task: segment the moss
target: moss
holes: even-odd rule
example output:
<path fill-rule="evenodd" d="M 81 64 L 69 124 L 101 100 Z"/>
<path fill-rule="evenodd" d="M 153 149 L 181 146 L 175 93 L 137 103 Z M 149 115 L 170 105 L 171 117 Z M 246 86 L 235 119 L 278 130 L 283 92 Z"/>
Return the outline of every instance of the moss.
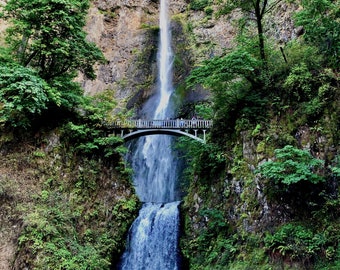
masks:
<path fill-rule="evenodd" d="M 141 29 L 144 29 L 154 32 L 155 34 L 159 32 L 160 28 L 159 25 L 156 25 L 143 23 L 141 26 Z"/>
<path fill-rule="evenodd" d="M 264 141 L 262 141 L 258 143 L 256 148 L 256 152 L 258 153 L 262 153 L 264 152 L 266 147 L 266 142 Z"/>

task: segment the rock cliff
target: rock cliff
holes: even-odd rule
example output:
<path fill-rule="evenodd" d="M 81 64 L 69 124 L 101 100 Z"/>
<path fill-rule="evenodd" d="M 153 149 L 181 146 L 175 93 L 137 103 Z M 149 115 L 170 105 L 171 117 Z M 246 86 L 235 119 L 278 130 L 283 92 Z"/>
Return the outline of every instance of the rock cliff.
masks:
<path fill-rule="evenodd" d="M 91 95 L 108 89 L 115 90 L 117 100 L 131 108 L 143 102 L 151 95 L 154 88 L 156 76 L 156 56 L 158 39 L 159 1 L 155 0 L 143 0 L 137 1 L 119 0 L 115 1 L 103 0 L 92 1 L 88 16 L 86 30 L 88 34 L 88 40 L 96 43 L 103 52 L 107 60 L 106 64 L 101 64 L 96 67 L 97 78 L 92 81 L 85 78 L 80 74 L 77 80 L 81 83 L 86 93 Z M 185 76 L 192 67 L 205 59 L 222 53 L 235 45 L 233 41 L 237 31 L 236 20 L 239 16 L 237 12 L 230 15 L 224 15 L 217 19 L 215 15 L 219 8 L 212 5 L 212 15 L 206 11 L 190 9 L 190 1 L 182 0 L 171 0 L 170 4 L 172 25 L 173 47 L 175 54 L 175 84 L 178 85 L 182 83 Z M 299 7 L 283 0 L 274 11 L 275 19 L 267 22 L 269 32 L 280 42 L 284 43 L 295 37 L 301 29 L 294 29 L 291 13 Z M 0 36 L 2 36 L 7 24 L 0 19 Z M 6 0 L 1 0 L 0 5 L 6 5 Z"/>
<path fill-rule="evenodd" d="M 158 1 L 144 0 L 137 3 L 133 1 L 94 1 L 88 15 L 88 23 L 86 29 L 88 33 L 88 39 L 96 43 L 104 53 L 108 63 L 97 66 L 97 80 L 91 81 L 78 77 L 87 93 L 92 94 L 108 89 L 115 89 L 117 100 L 128 102 L 129 108 L 144 101 L 152 93 L 156 76 L 156 57 L 158 37 Z M 183 75 L 196 63 L 210 55 L 220 54 L 226 48 L 230 47 L 235 33 L 234 27 L 227 20 L 207 20 L 204 11 L 194 12 L 188 8 L 188 1 L 180 0 L 170 2 L 173 33 L 173 44 L 178 72 L 175 71 L 175 83 L 180 84 L 183 79 Z M 193 28 L 189 29 L 190 24 Z"/>
<path fill-rule="evenodd" d="M 96 43 L 104 53 L 108 63 L 97 66 L 97 78 L 93 82 L 80 76 L 78 79 L 88 94 L 94 94 L 107 89 L 115 90 L 116 98 L 129 108 L 137 107 L 147 99 L 153 93 L 156 77 L 156 56 L 158 39 L 159 1 L 152 0 L 132 1 L 118 1 L 98 0 L 93 2 L 88 15 L 88 22 L 86 28 L 88 39 Z M 221 54 L 235 45 L 233 41 L 237 31 L 236 21 L 239 16 L 238 12 L 218 18 L 214 15 L 218 12 L 218 7 L 212 6 L 212 15 L 206 11 L 190 9 L 190 2 L 183 0 L 172 0 L 170 4 L 172 25 L 173 47 L 175 54 L 175 62 L 174 79 L 176 87 L 183 82 L 185 76 L 193 66 L 210 57 Z M 296 36 L 296 30 L 293 25 L 291 13 L 298 7 L 284 1 L 275 9 L 275 23 L 268 21 L 269 28 L 267 29 L 279 42 L 284 43 Z M 195 94 L 187 93 L 187 99 L 205 98 L 205 93 L 197 92 Z"/>

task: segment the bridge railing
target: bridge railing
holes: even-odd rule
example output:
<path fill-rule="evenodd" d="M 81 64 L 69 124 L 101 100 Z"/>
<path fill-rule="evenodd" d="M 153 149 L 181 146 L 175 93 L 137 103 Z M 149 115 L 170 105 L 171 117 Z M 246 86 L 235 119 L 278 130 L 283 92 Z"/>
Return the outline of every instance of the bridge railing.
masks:
<path fill-rule="evenodd" d="M 163 120 L 150 120 L 136 119 L 138 120 L 133 120 L 115 121 L 107 125 L 111 128 L 124 129 L 153 129 L 157 128 L 172 129 L 183 129 L 187 128 L 192 129 L 209 129 L 213 126 L 213 121 L 211 120 L 192 119 L 192 120 L 185 119 Z"/>

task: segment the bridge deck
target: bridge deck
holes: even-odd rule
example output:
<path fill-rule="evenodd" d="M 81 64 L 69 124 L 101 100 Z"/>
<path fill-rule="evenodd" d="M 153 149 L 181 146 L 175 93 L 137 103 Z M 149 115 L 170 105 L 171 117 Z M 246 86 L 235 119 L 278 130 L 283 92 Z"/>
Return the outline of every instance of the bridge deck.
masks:
<path fill-rule="evenodd" d="M 201 120 L 197 119 L 189 120 L 185 119 L 165 120 L 144 120 L 140 119 L 138 120 L 134 120 L 116 121 L 108 125 L 109 128 L 118 129 L 211 129 L 213 122 L 212 120 Z"/>

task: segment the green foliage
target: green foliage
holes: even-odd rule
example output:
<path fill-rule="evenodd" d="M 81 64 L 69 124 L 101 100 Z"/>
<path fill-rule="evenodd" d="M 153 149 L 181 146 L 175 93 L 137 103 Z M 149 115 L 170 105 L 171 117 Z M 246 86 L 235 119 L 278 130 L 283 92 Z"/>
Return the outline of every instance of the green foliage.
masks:
<path fill-rule="evenodd" d="M 184 255 L 190 259 L 190 269 L 211 269 L 212 264 L 215 269 L 224 269 L 234 257 L 237 252 L 237 248 L 235 246 L 235 239 L 229 235 L 230 231 L 229 226 L 222 212 L 217 209 L 211 208 L 200 211 L 200 217 L 205 220 L 205 224 L 204 228 L 201 228 L 197 238 L 189 242 L 188 246 L 184 247 Z M 192 255 L 193 251 L 196 255 L 194 258 Z"/>
<path fill-rule="evenodd" d="M 328 102 L 332 100 L 336 92 L 336 80 L 332 71 L 328 69 L 322 70 L 321 68 L 317 74 L 313 68 L 313 65 L 310 70 L 305 63 L 301 62 L 301 63 L 293 67 L 285 80 L 283 85 L 285 92 L 284 94 L 289 103 L 299 108 L 299 113 L 302 113 L 310 119 L 316 119 L 323 111 L 329 103 Z"/>
<path fill-rule="evenodd" d="M 340 156 L 337 156 L 334 161 L 335 164 L 333 164 L 335 165 L 330 167 L 332 172 L 335 176 L 340 177 Z"/>
<path fill-rule="evenodd" d="M 259 171 L 263 176 L 272 180 L 276 183 L 282 183 L 286 185 L 290 185 L 295 184 L 301 181 L 306 181 L 310 182 L 314 184 L 325 181 L 324 176 L 319 172 L 323 167 L 323 161 L 312 157 L 312 155 L 307 151 L 298 149 L 290 145 L 288 145 L 283 148 L 275 150 L 275 161 L 268 161 L 259 166 Z"/>
<path fill-rule="evenodd" d="M 117 102 L 114 98 L 114 90 L 106 90 L 102 92 L 91 97 L 87 97 L 83 99 L 82 107 L 85 109 L 84 116 L 87 120 L 94 122 L 106 122 L 110 123 L 114 120 L 121 119 L 121 115 L 127 115 L 126 117 L 131 116 L 131 113 L 121 109 L 121 113 L 117 113 Z"/>
<path fill-rule="evenodd" d="M 205 10 L 206 15 L 211 16 L 212 15 L 214 11 L 212 7 L 210 6 L 208 6 L 204 8 L 204 12 Z"/>
<path fill-rule="evenodd" d="M 226 86 L 227 83 L 241 76 L 245 78 L 250 78 L 256 68 L 260 65 L 259 61 L 254 58 L 251 54 L 242 49 L 236 50 L 222 57 L 215 57 L 209 60 L 204 61 L 201 66 L 193 70 L 187 80 L 189 88 L 197 84 L 201 84 L 207 87 L 214 89 L 219 89 L 222 87 Z"/>
<path fill-rule="evenodd" d="M 73 81 L 79 71 L 91 79 L 95 78 L 93 67 L 95 63 L 104 59 L 99 49 L 93 43 L 86 41 L 86 34 L 83 29 L 85 25 L 85 19 L 89 5 L 89 1 L 69 0 L 57 0 L 31 1 L 23 0 L 15 1 L 9 0 L 3 8 L 2 18 L 8 20 L 9 25 L 6 39 L 9 47 L 0 49 L 0 58 L 4 64 L 1 68 L 1 87 L 0 106 L 1 110 L 0 121 L 1 127 L 28 129 L 30 126 L 38 127 L 62 122 L 77 110 L 83 102 L 83 91 L 79 84 Z M 14 60 L 17 64 L 12 64 Z"/>
<path fill-rule="evenodd" d="M 207 226 L 207 230 L 206 232 L 207 234 L 216 235 L 222 232 L 227 232 L 228 225 L 224 216 L 222 212 L 216 209 L 204 209 L 199 213 L 207 220 L 208 220 Z"/>
<path fill-rule="evenodd" d="M 338 0 L 302 0 L 303 9 L 296 14 L 295 19 L 297 25 L 302 25 L 305 31 L 304 37 L 307 43 L 317 46 L 322 54 L 326 57 L 325 65 L 336 68 L 338 67 L 339 61 L 340 39 L 340 23 L 338 19 L 340 15 L 340 10 Z"/>
<path fill-rule="evenodd" d="M 106 136 L 102 129 L 89 124 L 75 124 L 71 122 L 64 126 L 63 131 L 64 133 L 72 143 L 72 147 L 76 152 L 84 154 L 88 154 L 92 155 L 95 154 L 102 155 L 107 158 L 115 156 L 119 159 L 119 155 L 126 153 L 126 148 L 122 146 L 123 142 L 123 139 L 119 137 L 111 135 Z"/>
<path fill-rule="evenodd" d="M 12 53 L 10 49 L 6 47 L 0 46 L 0 62 L 4 64 L 8 64 L 12 62 L 13 62 Z"/>
<path fill-rule="evenodd" d="M 299 66 L 299 64 L 306 65 L 309 71 L 318 70 L 323 66 L 321 64 L 323 56 L 318 53 L 318 49 L 314 46 L 300 41 L 301 40 L 293 40 L 288 42 L 283 49 L 287 60 L 286 66 L 289 70 L 293 67 Z"/>
<path fill-rule="evenodd" d="M 56 196 L 53 201 L 56 205 L 52 206 L 48 204 L 52 202 L 50 197 L 47 205 L 41 204 L 35 211 L 28 215 L 25 221 L 26 225 L 24 232 L 19 238 L 19 243 L 20 247 L 27 246 L 36 255 L 41 254 L 35 264 L 35 269 L 53 269 L 57 264 L 64 269 L 109 269 L 110 261 L 109 254 L 104 255 L 100 253 L 107 248 L 100 245 L 102 235 L 93 234 L 92 238 L 82 239 L 77 235 L 76 228 L 76 222 L 80 217 L 80 213 L 76 211 L 72 212 L 72 207 L 70 202 L 62 208 L 61 199 L 60 195 L 54 194 L 50 196 Z M 46 198 L 42 198 L 45 202 Z"/>
<path fill-rule="evenodd" d="M 219 143 L 227 136 L 231 134 L 234 130 L 237 119 L 241 117 L 254 120 L 263 116 L 264 108 L 266 100 L 258 89 L 262 79 L 258 77 L 252 76 L 258 71 L 258 67 L 261 66 L 261 62 L 254 58 L 252 54 L 246 51 L 244 46 L 222 57 L 215 57 L 202 63 L 203 65 L 193 70 L 188 79 L 188 88 L 199 83 L 210 89 L 214 95 L 212 96 L 215 122 L 212 132 L 212 138 Z M 252 91 L 256 87 L 256 91 Z"/>
<path fill-rule="evenodd" d="M 90 160 L 84 159 L 77 169 L 73 170 L 74 179 L 58 179 L 58 181 L 48 178 L 40 195 L 33 197 L 35 201 L 34 206 L 28 213 L 24 220 L 25 226 L 19 238 L 19 253 L 24 253 L 26 258 L 30 257 L 29 264 L 33 269 L 54 269 L 56 265 L 62 269 L 95 269 L 102 270 L 111 268 L 112 254 L 120 254 L 126 233 L 139 207 L 138 200 L 135 195 L 128 196 L 121 200 L 111 201 L 114 205 L 107 204 L 111 197 L 102 198 L 103 186 L 102 175 L 99 174 L 101 168 L 100 163 L 94 159 Z"/>
<path fill-rule="evenodd" d="M 288 107 L 295 110 L 296 124 L 297 125 L 302 124 L 306 122 L 312 126 L 328 108 L 332 108 L 337 97 L 337 91 L 339 83 L 336 75 L 334 71 L 328 68 L 324 68 L 321 64 L 321 55 L 317 52 L 315 48 L 298 42 L 291 42 L 285 49 L 287 60 L 287 65 L 278 65 L 273 69 L 272 78 L 275 82 L 274 90 L 278 96 L 271 97 L 274 108 L 285 113 Z M 275 106 L 280 105 L 279 108 Z"/>
<path fill-rule="evenodd" d="M 117 168 L 122 174 L 131 175 L 131 171 L 122 159 L 122 155 L 126 153 L 127 149 L 123 144 L 124 141 L 121 137 L 113 135 L 111 131 L 107 130 L 105 124 L 113 121 L 113 112 L 117 109 L 116 102 L 113 98 L 113 92 L 108 90 L 92 97 L 84 97 L 82 105 L 83 110 L 78 118 L 65 124 L 62 129 L 62 140 L 73 150 L 74 154 L 82 154 L 88 156 L 99 156 L 106 160 L 114 161 Z M 120 117 L 120 114 L 116 114 L 115 117 Z"/>
<path fill-rule="evenodd" d="M 292 68 L 290 73 L 285 82 L 284 85 L 283 85 L 288 92 L 289 96 L 293 99 L 301 102 L 302 101 L 310 100 L 312 97 L 312 75 L 305 64 L 304 63 L 300 63 L 299 65 Z"/>
<path fill-rule="evenodd" d="M 199 10 L 203 11 L 207 6 L 211 4 L 212 0 L 193 0 L 191 1 L 190 2 L 190 9 L 198 11 Z"/>
<path fill-rule="evenodd" d="M 239 232 L 235 234 L 237 234 L 239 239 L 237 245 L 234 246 L 239 251 L 237 252 L 234 260 L 232 260 L 228 267 L 228 269 L 238 270 L 251 269 L 265 270 L 272 269 L 277 269 L 272 267 L 269 263 L 268 256 L 263 246 L 263 237 L 259 235 L 254 233 Z M 240 238 L 240 234 L 242 235 Z"/>
<path fill-rule="evenodd" d="M 283 225 L 273 234 L 267 234 L 264 240 L 266 249 L 275 257 L 276 252 L 283 258 L 288 258 L 292 261 L 297 261 L 301 262 L 305 265 L 309 265 L 313 259 L 320 255 L 323 251 L 327 249 L 327 236 L 323 233 L 314 233 L 311 229 L 301 225 L 290 223 Z"/>
<path fill-rule="evenodd" d="M 187 175 L 191 177 L 196 174 L 200 175 L 201 182 L 209 182 L 212 175 L 221 173 L 221 171 L 225 164 L 226 158 L 224 154 L 218 146 L 214 144 L 210 143 L 202 144 L 202 143 L 185 138 L 180 138 L 176 146 L 180 150 L 184 150 L 183 153 L 186 161 L 189 165 L 186 171 Z"/>
<path fill-rule="evenodd" d="M 195 114 L 204 119 L 213 119 L 213 111 L 212 104 L 210 103 L 202 103 L 200 104 L 196 104 L 195 107 L 194 112 L 195 110 Z"/>
<path fill-rule="evenodd" d="M 1 87 L 0 96 L 0 127 L 18 128 L 22 128 L 26 129 L 29 128 L 34 117 L 36 117 L 46 111 L 50 105 L 59 106 L 61 102 L 59 93 L 55 89 L 50 87 L 45 81 L 38 76 L 36 72 L 29 68 L 22 67 L 17 65 L 4 64 L 0 66 L 0 89 Z"/>
<path fill-rule="evenodd" d="M 275 43 L 269 38 L 254 35 L 254 23 L 245 16 L 240 23 L 242 34 L 237 37 L 237 46 L 224 55 L 204 61 L 192 72 L 187 81 L 188 88 L 200 84 L 211 91 L 214 122 L 214 126 L 209 139 L 220 146 L 219 152 L 211 151 L 216 158 L 219 154 L 224 160 L 219 169 L 217 160 L 203 154 L 203 149 L 194 149 L 187 145 L 188 152 L 192 151 L 187 158 L 191 163 L 189 170 L 192 181 L 186 203 L 192 212 L 186 224 L 191 230 L 182 242 L 184 255 L 189 259 L 190 269 L 326 269 L 336 269 L 339 264 L 337 255 L 339 248 L 339 210 L 338 187 L 339 167 L 333 156 L 337 154 L 339 117 L 338 40 L 339 8 L 336 1 L 325 0 L 321 1 L 307 0 L 302 2 L 304 8 L 297 16 L 304 19 L 297 23 L 305 28 L 304 40 L 300 38 L 289 42 L 284 45 Z M 249 187 L 250 183 L 255 186 L 249 162 L 243 155 L 245 146 L 240 139 L 240 131 L 246 131 L 259 154 L 258 158 L 266 158 L 276 149 L 274 158 L 260 166 L 258 171 L 265 177 L 259 180 L 259 186 L 270 209 L 279 209 L 278 214 L 283 216 L 274 218 L 273 223 L 267 224 L 275 230 L 277 223 L 283 220 L 300 220 L 299 224 L 285 225 L 266 237 L 264 249 L 262 238 L 253 246 L 241 243 L 240 239 L 226 243 L 231 237 L 222 236 L 210 228 L 209 221 L 217 227 L 227 221 L 218 218 L 218 212 L 223 216 L 230 212 L 232 221 L 236 215 L 238 230 L 256 227 L 261 206 Z M 238 8 L 262 24 L 263 15 L 281 1 L 233 1 L 221 0 L 213 3 L 222 6 L 217 15 L 226 14 Z M 229 180 L 221 172 L 230 171 L 233 179 L 242 179 L 242 196 L 233 190 Z M 323 161 L 314 157 L 307 151 L 291 146 L 296 145 L 297 141 L 304 146 L 311 144 L 311 149 L 325 156 L 326 164 L 330 164 L 326 169 Z M 212 211 L 202 218 L 203 210 L 197 214 L 197 210 L 216 202 L 217 212 Z M 304 125 L 311 131 L 300 139 L 293 135 Z M 231 263 L 227 259 L 224 265 L 220 264 L 220 259 L 230 251 Z M 260 16 L 254 13 L 256 4 L 265 8 Z M 264 44 L 265 59 L 259 50 L 261 37 Z M 311 219 L 319 228 L 314 231 L 310 226 Z M 266 249 L 275 264 L 269 265 Z M 241 224 L 242 216 L 252 224 Z M 315 8 L 312 14 L 309 9 L 320 5 L 320 11 Z M 215 197 L 211 199 L 211 190 L 217 191 Z M 334 149 L 331 154 L 324 150 L 330 147 Z M 234 161 L 229 167 L 227 156 Z M 214 222 L 208 218 L 210 214 L 215 217 Z M 313 264 L 318 260 L 322 261 L 313 268 Z M 211 176 L 212 170 L 220 172 Z M 229 205 L 229 199 L 236 205 Z M 261 238 L 261 233 L 255 233 Z M 208 174 L 210 181 L 206 181 Z"/>
<path fill-rule="evenodd" d="M 73 74 L 64 74 L 64 75 L 56 77 L 53 80 L 49 81 L 49 84 L 52 88 L 57 90 L 60 96 L 60 109 L 74 113 L 81 105 L 84 101 L 83 102 L 84 98 L 83 95 L 84 91 L 81 87 L 79 83 L 75 82 Z M 50 109 L 54 109 L 53 104 Z"/>
<path fill-rule="evenodd" d="M 38 0 L 9 0 L 4 8 L 4 17 L 9 20 L 11 26 L 7 30 L 7 40 L 19 63 L 25 66 L 31 66 L 38 70 L 40 76 L 44 79 L 48 81 L 60 76 L 68 74 L 76 75 L 74 71 L 80 71 L 90 78 L 95 78 L 93 67 L 94 63 L 100 60 L 103 60 L 103 56 L 99 49 L 92 43 L 86 41 L 86 34 L 83 29 L 85 25 L 85 19 L 89 5 L 89 1 L 71 0 L 46 0 L 42 1 Z"/>
<path fill-rule="evenodd" d="M 340 268 L 340 245 L 338 245 L 338 246 L 336 249 L 332 247 L 328 247 L 326 250 L 326 258 L 328 257 L 327 255 L 330 254 L 334 255 L 335 259 L 333 261 L 329 261 L 329 259 L 326 263 L 324 260 L 319 260 L 316 265 L 315 269 L 322 270 L 336 270 Z"/>
<path fill-rule="evenodd" d="M 266 113 L 265 109 L 267 102 L 267 98 L 262 98 L 260 93 L 254 92 L 249 84 L 244 80 L 236 80 L 229 83 L 228 82 L 227 89 L 223 88 L 214 91 L 213 101 L 215 114 L 214 117 L 214 124 L 211 135 L 212 139 L 222 145 L 227 141 L 235 131 L 240 131 L 253 128 L 253 124 L 262 120 L 265 119 Z"/>

